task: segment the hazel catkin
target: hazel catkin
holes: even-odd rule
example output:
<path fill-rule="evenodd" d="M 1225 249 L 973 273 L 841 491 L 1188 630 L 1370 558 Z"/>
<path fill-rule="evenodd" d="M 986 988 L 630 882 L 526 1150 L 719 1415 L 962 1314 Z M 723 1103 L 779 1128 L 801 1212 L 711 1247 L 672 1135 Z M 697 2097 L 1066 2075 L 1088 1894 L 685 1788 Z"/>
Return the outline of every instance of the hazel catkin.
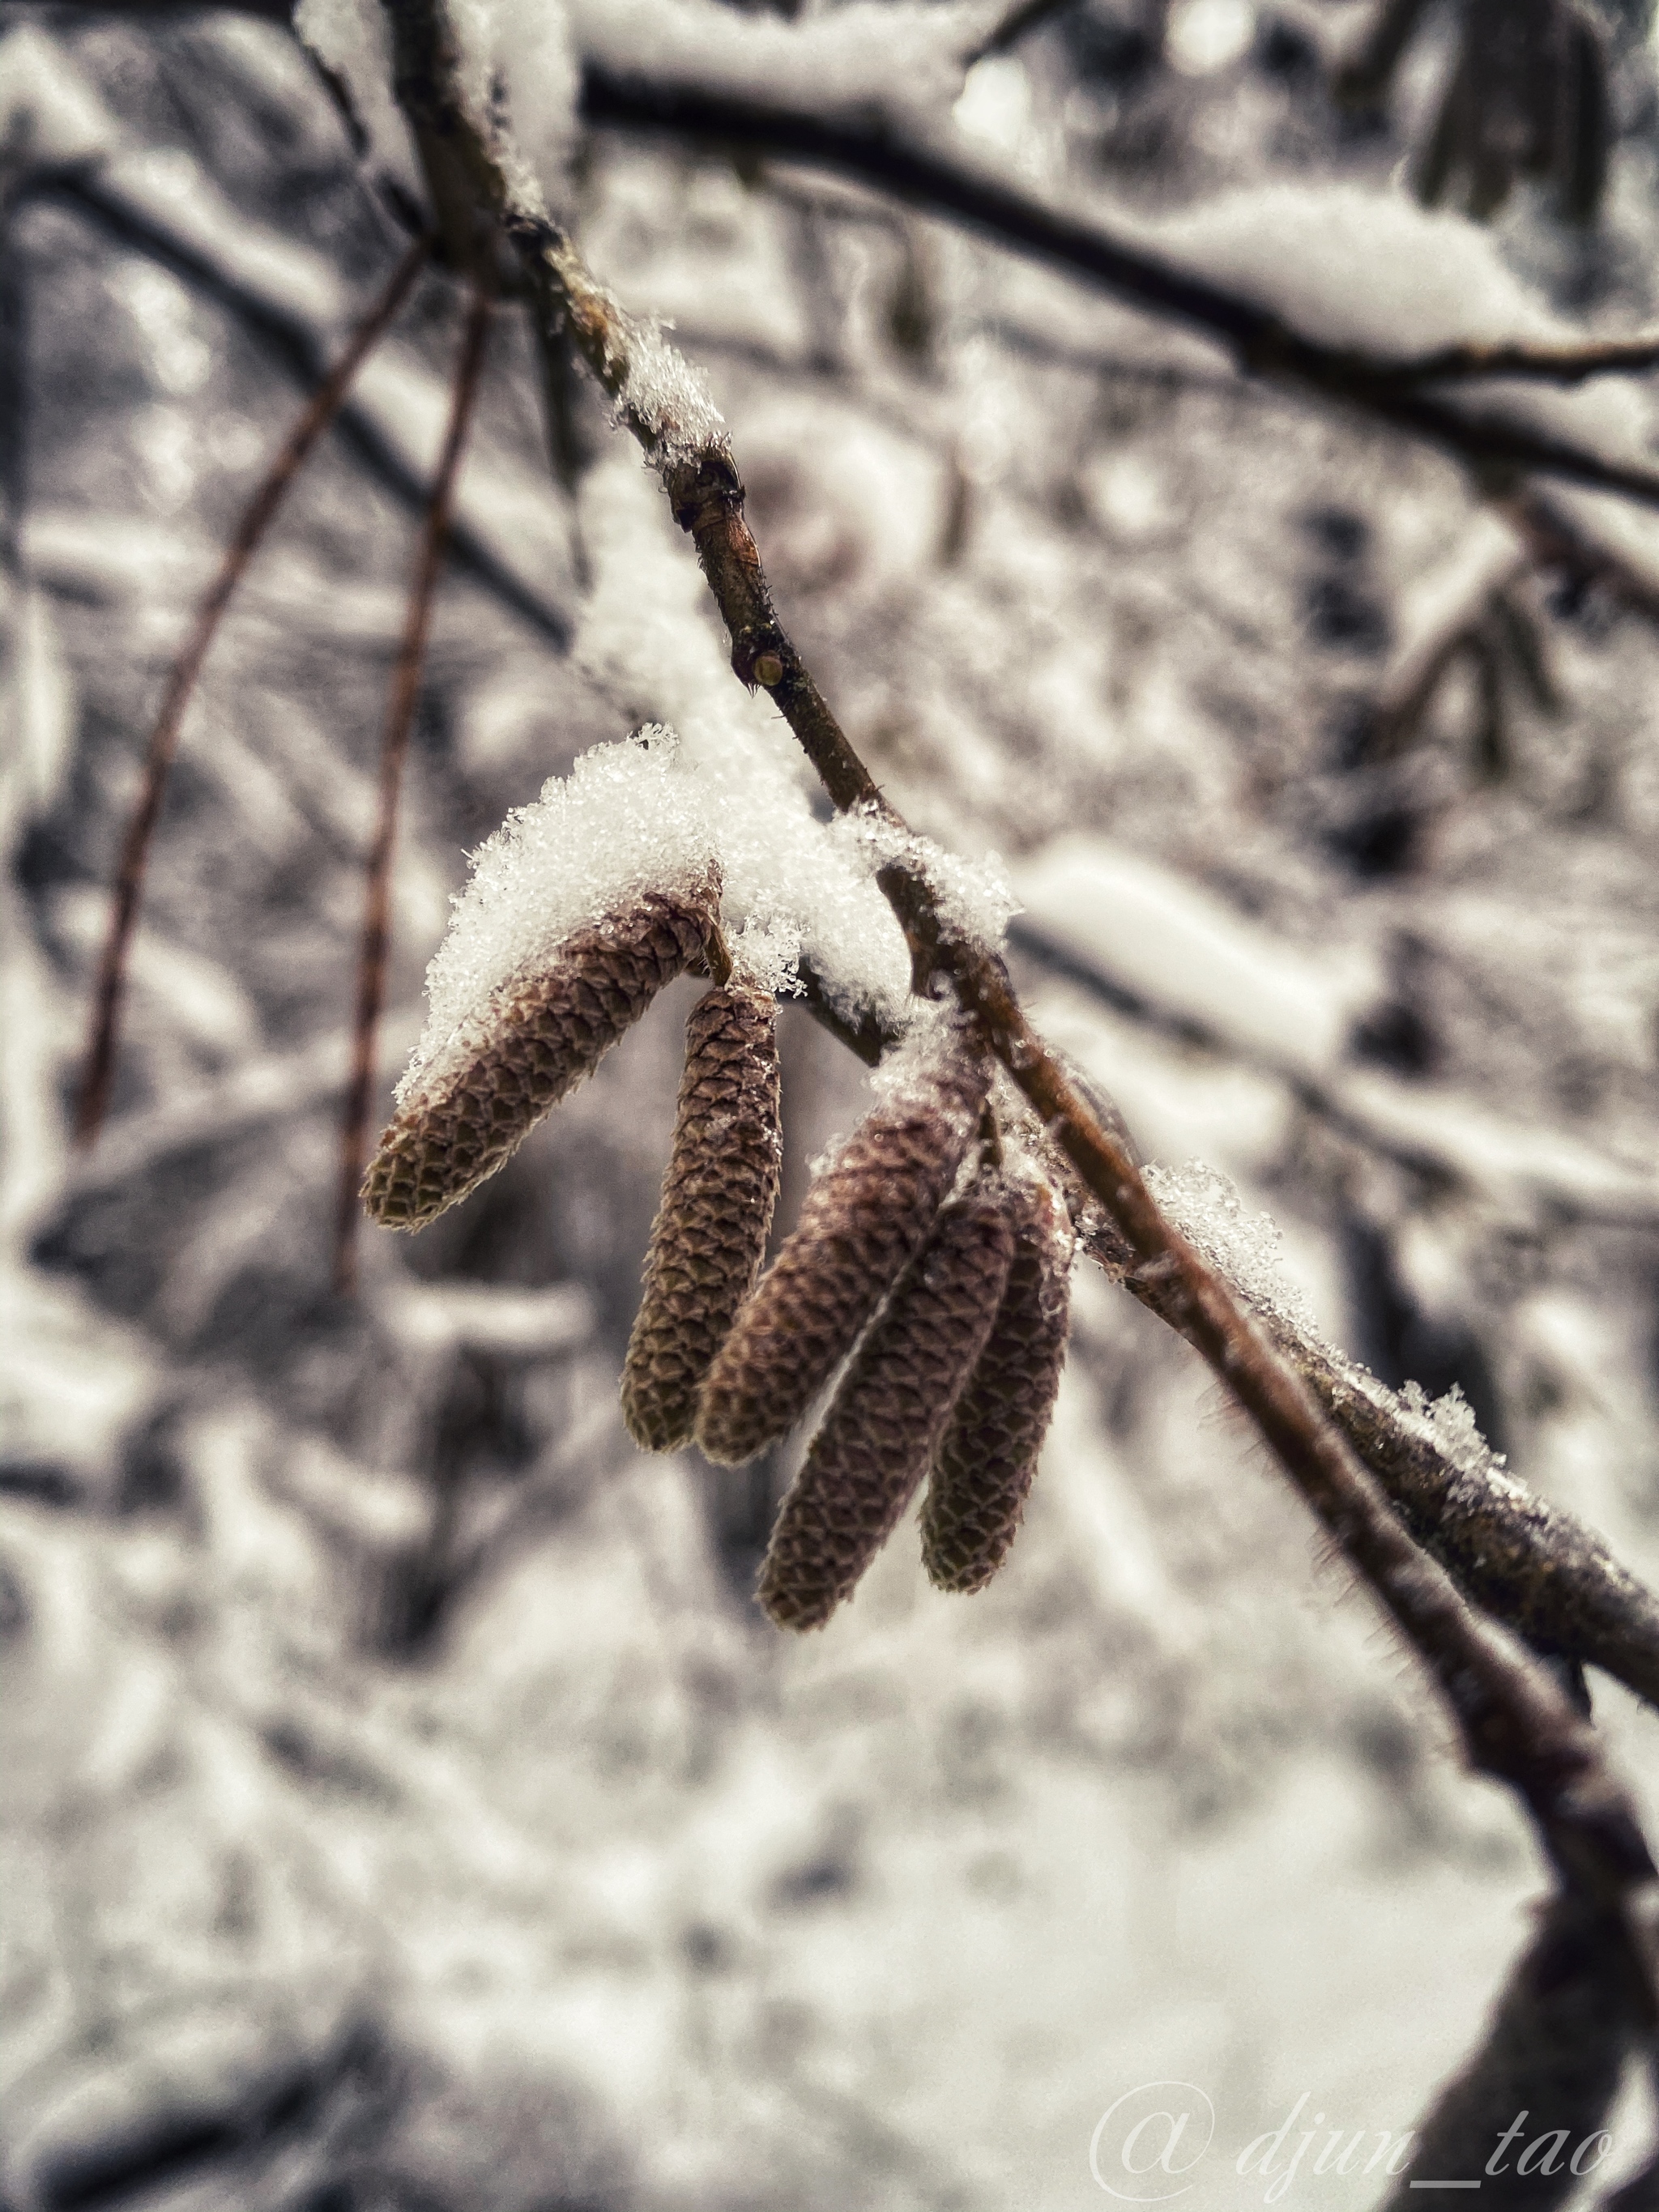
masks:
<path fill-rule="evenodd" d="M 712 873 L 682 890 L 653 890 L 564 939 L 545 966 L 498 988 L 486 1010 L 400 1108 L 384 1132 L 362 1185 L 362 1200 L 370 1217 L 390 1229 L 418 1230 L 463 1198 L 501 1165 L 537 1121 L 593 1069 L 606 1050 L 641 1016 L 660 988 L 699 958 L 718 903 L 718 882 Z"/>
<path fill-rule="evenodd" d="M 966 1593 L 982 1589 L 1004 1559 L 1018 1529 L 1056 1398 L 1068 1335 L 1073 1235 L 1059 1195 L 1045 1183 L 1012 1185 L 1010 1201 L 1014 1251 L 1002 1302 L 978 1362 L 956 1405 L 935 1454 L 921 1522 L 922 1555 L 929 1577 L 942 1589 Z"/>
<path fill-rule="evenodd" d="M 635 1440 L 648 1449 L 668 1450 L 689 1440 L 702 1378 L 759 1272 L 778 1193 L 781 1170 L 780 1086 L 774 1000 L 763 988 L 736 979 L 706 993 L 687 1022 L 686 1055 L 672 1148 L 646 1262 L 644 1294 L 628 1348 L 622 1389 L 623 1417 Z"/>
<path fill-rule="evenodd" d="M 956 1048 L 943 1056 L 872 1111 L 809 1188 L 798 1224 L 740 1312 L 704 1383 L 695 1433 L 705 1455 L 717 1462 L 740 1465 L 794 1427 L 904 1266 L 923 1245 L 973 1134 L 989 1084 L 989 1062 L 980 1054 Z"/>
<path fill-rule="evenodd" d="M 775 1625 L 801 1630 L 821 1626 L 852 1590 L 904 1510 L 998 1315 L 1013 1251 L 1013 1231 L 1000 1180 L 986 1179 L 967 1195 L 944 1206 L 927 1242 L 903 1273 L 849 1366 L 779 1514 L 757 1588 L 760 1602 Z"/>

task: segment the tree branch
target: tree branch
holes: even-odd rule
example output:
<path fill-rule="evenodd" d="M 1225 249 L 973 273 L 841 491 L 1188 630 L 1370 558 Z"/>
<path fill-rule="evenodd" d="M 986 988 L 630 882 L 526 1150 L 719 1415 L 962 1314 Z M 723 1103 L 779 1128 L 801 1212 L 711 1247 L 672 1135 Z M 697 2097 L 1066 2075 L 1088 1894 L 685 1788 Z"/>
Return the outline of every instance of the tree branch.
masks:
<path fill-rule="evenodd" d="M 1496 412 L 1478 413 L 1414 388 L 1424 380 L 1504 374 L 1565 382 L 1659 357 L 1659 342 L 1650 335 L 1572 348 L 1448 348 L 1413 362 L 1390 362 L 1298 335 L 1267 307 L 1101 227 L 1051 209 L 1009 185 L 885 132 L 716 90 L 616 75 L 590 61 L 582 76 L 582 114 L 589 123 L 732 145 L 854 178 L 926 212 L 958 222 L 1028 257 L 1065 268 L 1123 302 L 1197 330 L 1228 346 L 1243 372 L 1311 389 L 1421 437 L 1471 465 L 1538 471 L 1659 506 L 1659 473 L 1626 465 Z"/>
<path fill-rule="evenodd" d="M 1590 1729 L 1547 1670 L 1504 1631 L 1476 1616 L 1443 1567 L 1422 1551 L 1300 1376 L 1278 1356 L 1220 1277 L 1163 1215 L 1124 1146 L 1103 1127 L 1066 1068 L 1030 1026 L 996 954 L 951 925 L 929 885 L 918 848 L 909 840 L 878 879 L 907 934 L 918 989 L 949 988 L 1109 1218 L 1133 1277 L 1158 1287 L 1167 1319 L 1201 1354 L 1250 1415 L 1297 1489 L 1425 1662 L 1458 1726 L 1470 1765 L 1511 1786 L 1526 1807 L 1563 1887 L 1615 1915 L 1650 2010 L 1659 2014 L 1659 1972 L 1643 1915 L 1658 1880 L 1632 1806 Z M 517 199 L 491 129 L 468 114 L 456 88 L 456 52 L 437 0 L 386 0 L 393 33 L 396 90 L 419 135 L 441 138 L 472 179 L 481 201 L 520 246 L 538 309 L 569 326 L 582 356 L 660 473 L 678 524 L 691 536 L 732 640 L 732 665 L 744 682 L 771 690 L 838 807 L 863 809 L 901 834 L 904 827 L 869 776 L 776 621 L 756 544 L 743 516 L 743 489 L 727 441 L 690 405 L 664 406 L 662 338 L 635 325 L 586 271 L 571 241 L 544 214 Z"/>
<path fill-rule="evenodd" d="M 70 206 L 223 307 L 267 347 L 272 357 L 303 391 L 313 392 L 324 381 L 334 343 L 332 334 L 300 313 L 276 286 L 265 288 L 216 257 L 209 244 L 130 185 L 122 163 L 111 161 L 42 180 L 31 187 L 31 197 Z M 568 648 L 572 629 L 566 612 L 506 537 L 481 526 L 485 519 L 470 498 L 455 518 L 451 535 L 451 558 L 496 600 L 562 653 Z M 368 471 L 411 511 L 421 512 L 427 496 L 427 475 L 407 453 L 408 424 L 383 398 L 360 392 L 343 403 L 336 419 L 337 433 Z"/>

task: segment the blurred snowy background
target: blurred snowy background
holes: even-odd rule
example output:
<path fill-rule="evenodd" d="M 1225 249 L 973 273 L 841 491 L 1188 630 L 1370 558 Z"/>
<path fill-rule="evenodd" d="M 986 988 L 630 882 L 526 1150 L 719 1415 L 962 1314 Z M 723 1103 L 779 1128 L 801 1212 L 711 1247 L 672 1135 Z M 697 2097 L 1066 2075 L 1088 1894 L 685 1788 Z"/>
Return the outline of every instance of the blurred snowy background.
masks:
<path fill-rule="evenodd" d="M 615 1405 L 692 987 L 684 986 L 470 1204 L 417 1240 L 368 1239 L 362 1296 L 329 1291 L 330 1213 L 375 754 L 423 476 L 437 445 L 460 297 L 425 278 L 251 573 L 208 666 L 166 802 L 133 970 L 114 1115 L 90 1158 L 65 1136 L 115 853 L 169 659 L 262 465 L 401 243 L 301 49 L 281 23 L 215 11 L 0 7 L 0 475 L 4 495 L 2 2201 L 8 2209 L 574 2212 L 574 2208 L 1043 2207 L 1103 2201 L 1088 2166 L 1095 2124 L 1136 2084 L 1201 2087 L 1218 2130 L 1184 2203 L 1261 2201 L 1231 2154 L 1306 2094 L 1334 2127 L 1399 2130 L 1476 2031 L 1541 1883 L 1531 1841 L 1508 1802 L 1459 1773 L 1413 1670 L 1193 1360 L 1102 1277 L 1080 1277 L 1071 1369 L 1026 1530 L 983 1596 L 934 1593 L 906 1532 L 821 1636 L 770 1631 L 748 1589 L 787 1466 L 652 1462 L 627 1443 Z M 1012 958 L 1038 1021 L 1118 1098 L 1148 1159 L 1203 1158 L 1272 1214 L 1328 1332 L 1389 1381 L 1455 1387 L 1528 1480 L 1659 1577 L 1659 522 L 1581 499 L 1578 515 L 1623 535 L 1612 583 L 1540 566 L 1463 471 L 1398 434 L 1244 381 L 1199 343 L 866 193 L 779 166 L 578 132 L 562 173 L 587 256 L 628 304 L 673 319 L 730 424 L 784 617 L 872 768 L 917 826 L 969 854 L 1001 854 L 1024 908 Z M 1460 216 L 1419 233 L 1394 177 L 1447 62 L 1449 15 L 1414 52 L 1389 116 L 1345 114 L 1326 90 L 1332 43 L 1364 9 L 1251 0 L 1085 0 L 945 89 L 939 129 L 1034 190 L 1164 218 L 1270 270 L 1314 236 L 1362 302 L 1487 252 Z M 609 516 L 642 505 L 638 459 L 583 397 L 574 497 L 554 489 L 530 342 L 504 309 L 492 339 L 403 822 L 381 1104 L 420 1018 L 420 986 L 466 854 L 552 773 L 661 708 L 580 649 Z M 1659 164 L 1651 64 L 1633 20 L 1612 22 L 1620 134 L 1600 226 L 1573 232 L 1539 191 L 1517 195 L 1487 258 L 1532 311 L 1630 329 L 1659 314 Z M 808 1161 L 861 1110 L 862 1071 L 798 1011 L 786 1012 L 787 1218 Z M 1597 1713 L 1659 1814 L 1659 1723 L 1597 1682 Z M 1650 449 L 1649 387 L 1609 381 L 1570 404 L 1610 437 Z M 1470 640 L 1418 719 L 1385 723 L 1449 611 Z M 1289 2201 L 1349 2208 L 1376 2180 L 1304 2175 Z M 617 9 L 605 35 L 652 58 L 650 9 Z M 1641 2152 L 1642 2110 L 1621 2112 L 1617 2157 Z"/>

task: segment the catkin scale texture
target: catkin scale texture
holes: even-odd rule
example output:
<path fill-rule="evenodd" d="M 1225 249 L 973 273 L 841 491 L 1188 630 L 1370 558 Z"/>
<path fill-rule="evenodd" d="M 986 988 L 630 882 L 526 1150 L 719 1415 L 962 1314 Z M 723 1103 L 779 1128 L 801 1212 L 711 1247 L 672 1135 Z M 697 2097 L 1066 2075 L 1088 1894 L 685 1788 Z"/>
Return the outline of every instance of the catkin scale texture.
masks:
<path fill-rule="evenodd" d="M 794 1427 L 905 1265 L 921 1249 L 957 1174 L 989 1085 L 989 1064 L 981 1054 L 955 1051 L 871 1113 L 810 1188 L 797 1225 L 743 1309 L 708 1372 L 699 1407 L 696 1439 L 709 1459 L 729 1465 L 745 1462 Z"/>
<path fill-rule="evenodd" d="M 935 1455 L 921 1524 L 922 1554 L 930 1578 L 942 1589 L 968 1594 L 983 1588 L 1005 1558 L 1017 1532 L 1057 1395 L 1068 1335 L 1073 1234 L 1058 1195 L 1044 1185 L 1015 1185 L 1011 1200 L 1014 1252 L 1002 1303 L 977 1364 L 957 1401 Z"/>
<path fill-rule="evenodd" d="M 853 1359 L 781 1510 L 757 1585 L 758 1600 L 775 1625 L 801 1630 L 821 1626 L 854 1586 L 903 1513 L 968 1376 L 977 1361 L 1000 1305 L 1014 1247 L 1012 1227 L 1000 1183 L 987 1182 L 942 1209 L 931 1237 L 899 1281 Z"/>
<path fill-rule="evenodd" d="M 636 1442 L 654 1451 L 673 1449 L 690 1437 L 702 1377 L 760 1271 L 781 1178 L 780 1083 L 774 1003 L 769 992 L 736 980 L 706 994 L 688 1018 L 685 1061 L 672 1152 L 646 1262 L 644 1295 L 629 1345 L 621 1394 L 624 1419 Z"/>
<path fill-rule="evenodd" d="M 404 1102 L 383 1133 L 362 1188 L 370 1218 L 390 1229 L 418 1230 L 465 1197 L 501 1165 L 537 1121 L 586 1077 L 665 986 L 700 957 L 714 913 L 719 889 L 711 878 L 684 892 L 649 891 L 617 912 L 571 933 L 538 971 L 521 975 L 497 990 L 460 1056 L 445 1054 L 434 1077 Z"/>

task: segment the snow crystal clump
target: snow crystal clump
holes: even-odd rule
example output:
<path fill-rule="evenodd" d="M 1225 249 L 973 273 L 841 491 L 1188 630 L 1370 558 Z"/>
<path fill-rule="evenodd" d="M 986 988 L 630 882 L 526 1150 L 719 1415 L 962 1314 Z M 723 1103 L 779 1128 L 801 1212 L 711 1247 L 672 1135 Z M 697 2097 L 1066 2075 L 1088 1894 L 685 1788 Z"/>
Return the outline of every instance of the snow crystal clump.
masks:
<path fill-rule="evenodd" d="M 1346 185 L 1324 189 L 1300 181 L 1231 192 L 1147 228 L 1149 238 L 1196 272 L 1246 293 L 1307 337 L 1389 358 L 1407 358 L 1455 342 L 1566 341 L 1583 334 L 1550 313 L 1502 260 L 1490 232 L 1459 214 L 1426 210 L 1400 193 L 1379 193 Z"/>
<path fill-rule="evenodd" d="M 473 856 L 471 880 L 455 899 L 451 928 L 428 969 L 428 1019 L 398 1095 L 401 1103 L 465 1024 L 482 1013 L 493 992 L 521 973 L 544 964 L 571 932 L 626 905 L 638 892 L 687 886 L 709 864 L 714 841 L 696 778 L 684 772 L 674 733 L 658 725 L 630 741 L 598 747 L 578 757 L 568 779 L 550 778 L 536 803 L 517 809 Z"/>
<path fill-rule="evenodd" d="M 611 695 L 623 714 L 670 722 L 681 737 L 680 766 L 695 773 L 723 874 L 723 919 L 765 958 L 775 991 L 793 983 L 798 957 L 810 957 L 837 1010 L 855 1019 L 866 1011 L 900 1025 L 909 1005 L 909 956 L 902 933 L 873 877 L 878 862 L 852 822 L 822 819 L 817 785 L 770 696 L 748 694 L 735 680 L 708 611 L 705 584 L 654 485 L 627 449 L 619 447 L 583 479 L 582 523 L 594 579 L 574 649 L 578 664 Z"/>
<path fill-rule="evenodd" d="M 653 325 L 635 325 L 631 334 L 627 378 L 615 405 L 617 421 L 631 417 L 646 428 L 656 442 L 650 457 L 658 467 L 693 459 L 708 449 L 725 445 L 724 419 L 714 404 L 703 373 L 687 362 Z"/>
<path fill-rule="evenodd" d="M 1456 1383 L 1441 1398 L 1431 1401 L 1419 1382 L 1408 1380 L 1395 1395 L 1395 1405 L 1406 1418 L 1407 1425 L 1415 1424 L 1426 1430 L 1441 1455 L 1461 1473 L 1472 1475 L 1485 1474 L 1505 1465 L 1505 1456 L 1493 1453 L 1479 1429 L 1472 1409 Z"/>
<path fill-rule="evenodd" d="M 1144 1179 L 1162 1209 L 1199 1252 L 1259 1315 L 1316 1344 L 1324 1340 L 1306 1296 L 1284 1273 L 1281 1231 L 1267 1212 L 1248 1213 L 1231 1178 L 1196 1160 L 1180 1169 L 1149 1167 Z"/>
<path fill-rule="evenodd" d="M 868 850 L 872 869 L 895 862 L 913 871 L 927 883 L 944 922 L 965 934 L 978 938 L 994 948 L 1000 945 L 1009 920 L 1021 909 L 1000 855 L 993 852 L 976 860 L 961 857 L 891 823 L 874 808 L 860 810 L 847 817 L 851 831 Z"/>

